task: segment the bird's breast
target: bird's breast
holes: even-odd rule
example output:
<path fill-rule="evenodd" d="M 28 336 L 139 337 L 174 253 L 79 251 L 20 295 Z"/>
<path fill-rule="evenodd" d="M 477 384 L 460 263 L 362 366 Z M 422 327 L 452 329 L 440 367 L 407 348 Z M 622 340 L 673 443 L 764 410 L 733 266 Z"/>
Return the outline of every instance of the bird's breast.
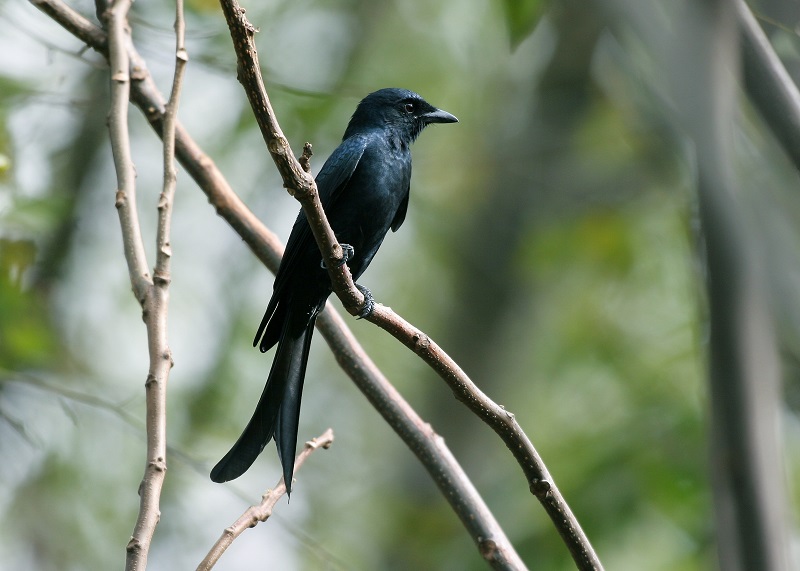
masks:
<path fill-rule="evenodd" d="M 408 192 L 411 173 L 411 158 L 409 153 L 394 149 L 387 145 L 369 145 L 366 150 L 353 174 L 328 215 L 332 227 L 339 241 L 352 245 L 355 250 L 355 256 L 349 264 L 356 278 L 366 268 L 382 242 Z"/>

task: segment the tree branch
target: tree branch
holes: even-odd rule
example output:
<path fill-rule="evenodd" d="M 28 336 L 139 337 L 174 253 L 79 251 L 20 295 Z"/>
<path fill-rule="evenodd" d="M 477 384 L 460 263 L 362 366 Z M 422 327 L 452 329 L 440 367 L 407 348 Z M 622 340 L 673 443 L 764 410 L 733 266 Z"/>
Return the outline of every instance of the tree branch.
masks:
<path fill-rule="evenodd" d="M 108 45 L 111 82 L 111 98 L 108 122 L 111 145 L 117 180 L 116 202 L 122 231 L 124 249 L 134 294 L 142 306 L 147 288 L 151 282 L 139 224 L 136 203 L 135 173 L 130 149 L 127 116 L 130 93 L 129 61 L 127 48 L 129 33 L 127 14 L 132 0 L 115 0 L 104 13 L 105 26 L 108 31 Z"/>
<path fill-rule="evenodd" d="M 564 500 L 542 460 L 512 414 L 489 399 L 469 378 L 448 355 L 425 334 L 408 323 L 388 307 L 376 304 L 374 311 L 366 319 L 384 329 L 418 355 L 446 381 L 458 399 L 465 404 L 500 436 L 522 468 L 531 491 L 543 505 L 580 569 L 603 569 L 600 561 L 574 515 Z M 237 0 L 220 0 L 231 34 L 237 56 L 239 81 L 243 84 L 270 153 L 283 179 L 284 185 L 302 206 L 327 265 L 334 291 L 351 314 L 358 315 L 364 298 L 354 284 L 345 263 L 336 268 L 340 248 L 328 223 L 317 195 L 316 186 L 294 157 L 280 129 L 263 84 L 254 38 L 255 28 L 250 24 Z"/>
<path fill-rule="evenodd" d="M 479 548 L 481 554 L 495 569 L 522 570 L 526 568 L 496 520 L 442 439 L 419 417 L 382 374 L 355 339 L 339 314 L 328 304 L 317 320 L 317 325 L 343 369 L 426 468 Z M 228 222 L 264 265 L 274 273 L 279 265 L 283 247 L 277 236 L 266 228 L 234 192 L 216 166 L 178 123 L 176 129 L 176 156 L 183 167 L 197 183 L 219 215 Z M 137 52 L 130 46 L 129 53 L 133 78 L 132 98 L 158 134 L 162 133 L 164 101 Z M 82 41 L 107 57 L 107 46 L 105 33 L 60 0 L 31 0 L 34 4 Z"/>
<path fill-rule="evenodd" d="M 222 555 L 233 542 L 238 537 L 247 529 L 255 527 L 259 523 L 265 522 L 272 514 L 274 507 L 278 501 L 286 492 L 286 486 L 282 476 L 275 488 L 268 490 L 262 497 L 260 504 L 251 506 L 229 527 L 225 529 L 220 537 L 197 568 L 197 571 L 208 571 L 214 567 Z M 333 431 L 330 427 L 321 435 L 305 443 L 304 448 L 297 457 L 294 464 L 294 474 L 298 471 L 310 454 L 319 448 L 328 449 L 334 441 Z"/>
<path fill-rule="evenodd" d="M 245 11 L 236 0 L 221 0 L 221 6 L 230 30 L 237 58 L 237 76 L 247 95 L 268 150 L 282 178 L 284 186 L 292 196 L 300 202 L 331 278 L 333 289 L 349 313 L 357 316 L 363 311 L 365 300 L 363 294 L 356 288 L 349 270 L 343 259 L 343 251 L 330 226 L 318 196 L 316 184 L 313 177 L 303 166 L 308 165 L 310 145 L 304 148 L 303 164 L 294 155 L 285 136 L 282 132 L 264 86 L 254 39 L 256 29 L 246 18 Z"/>
<path fill-rule="evenodd" d="M 171 255 L 170 235 L 171 217 L 177 174 L 175 163 L 175 135 L 177 120 L 177 112 L 185 69 L 188 58 L 185 46 L 185 25 L 183 11 L 183 0 L 176 0 L 176 17 L 175 21 L 176 45 L 175 69 L 170 97 L 165 108 L 163 123 L 163 189 L 159 199 L 158 208 L 159 213 L 156 240 L 156 263 L 153 276 L 158 284 L 159 278 L 169 284 L 170 278 L 169 262 Z"/>
<path fill-rule="evenodd" d="M 177 7 L 177 62 L 173 90 L 165 117 L 165 124 L 169 126 L 164 139 L 164 186 L 158 206 L 159 212 L 157 235 L 157 260 L 153 279 L 150 278 L 138 219 L 134 170 L 130 147 L 127 118 L 131 87 L 131 70 L 129 49 L 132 45 L 127 17 L 132 0 L 115 0 L 107 7 L 97 4 L 108 33 L 108 55 L 111 79 L 111 107 L 109 113 L 109 130 L 117 181 L 116 203 L 122 231 L 124 250 L 133 292 L 142 309 L 148 340 L 149 365 L 146 383 L 146 418 L 147 460 L 143 478 L 139 488 L 140 508 L 131 538 L 126 548 L 126 570 L 145 569 L 152 538 L 160 517 L 160 497 L 166 471 L 166 386 L 172 361 L 167 341 L 167 316 L 169 276 L 169 234 L 172 201 L 175 187 L 174 148 L 175 117 L 185 59 L 181 0 Z M 84 24 L 75 29 L 88 29 Z"/>
<path fill-rule="evenodd" d="M 744 0 L 735 0 L 734 7 L 741 37 L 741 46 L 744 86 L 753 103 L 780 143 L 797 170 L 800 170 L 800 92 L 781 62 L 769 41 Z"/>

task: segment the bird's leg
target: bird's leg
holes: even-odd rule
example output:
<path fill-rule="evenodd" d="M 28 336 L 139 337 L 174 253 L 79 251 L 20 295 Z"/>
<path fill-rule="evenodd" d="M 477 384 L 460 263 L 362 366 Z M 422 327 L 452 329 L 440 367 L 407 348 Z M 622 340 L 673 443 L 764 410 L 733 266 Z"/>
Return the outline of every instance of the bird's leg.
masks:
<path fill-rule="evenodd" d="M 337 263 L 335 267 L 340 267 L 353 257 L 355 253 L 354 248 L 350 245 L 345 243 L 341 243 L 340 245 L 343 251 L 342 254 L 342 260 Z M 320 263 L 320 267 L 323 269 L 328 269 L 323 258 Z"/>
<path fill-rule="evenodd" d="M 357 319 L 367 318 L 373 311 L 375 305 L 374 298 L 369 289 L 361 285 L 356 283 L 355 286 L 362 294 L 365 300 L 364 302 L 364 306 L 362 310 L 357 317 Z"/>

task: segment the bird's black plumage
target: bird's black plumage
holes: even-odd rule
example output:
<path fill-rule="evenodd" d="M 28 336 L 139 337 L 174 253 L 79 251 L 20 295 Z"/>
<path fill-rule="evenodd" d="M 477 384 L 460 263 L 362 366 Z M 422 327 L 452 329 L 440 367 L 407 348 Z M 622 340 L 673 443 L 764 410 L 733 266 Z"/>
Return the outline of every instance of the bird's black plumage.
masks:
<path fill-rule="evenodd" d="M 416 93 L 404 89 L 388 88 L 371 93 L 360 102 L 347 127 L 342 142 L 325 163 L 316 179 L 321 202 L 338 242 L 352 246 L 354 252 L 347 262 L 354 280 L 358 279 L 368 266 L 390 228 L 395 232 L 404 221 L 408 205 L 411 171 L 410 145 L 427 124 L 457 122 L 454 116 L 432 106 Z M 332 290 L 327 272 L 321 265 L 321 255 L 302 209 L 292 229 L 274 284 L 273 293 L 253 343 L 264 352 L 277 344 L 277 351 L 263 392 L 251 419 L 238 440 L 211 472 L 211 480 L 223 482 L 239 477 L 249 468 L 268 442 L 274 437 L 282 465 L 287 491 L 291 489 L 302 389 L 315 320 Z"/>

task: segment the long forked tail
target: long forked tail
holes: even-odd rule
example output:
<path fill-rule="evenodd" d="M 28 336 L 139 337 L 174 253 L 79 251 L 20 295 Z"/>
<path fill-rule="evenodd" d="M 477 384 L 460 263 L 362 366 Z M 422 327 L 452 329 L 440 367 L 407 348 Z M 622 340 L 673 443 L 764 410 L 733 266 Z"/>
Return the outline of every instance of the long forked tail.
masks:
<path fill-rule="evenodd" d="M 252 417 L 240 437 L 229 451 L 211 471 L 211 480 L 220 483 L 238 478 L 250 467 L 269 441 L 275 438 L 286 484 L 287 492 L 291 490 L 302 390 L 315 320 L 306 321 L 307 313 L 301 323 L 293 320 L 291 314 L 285 320 L 275 357 L 264 389 Z"/>

